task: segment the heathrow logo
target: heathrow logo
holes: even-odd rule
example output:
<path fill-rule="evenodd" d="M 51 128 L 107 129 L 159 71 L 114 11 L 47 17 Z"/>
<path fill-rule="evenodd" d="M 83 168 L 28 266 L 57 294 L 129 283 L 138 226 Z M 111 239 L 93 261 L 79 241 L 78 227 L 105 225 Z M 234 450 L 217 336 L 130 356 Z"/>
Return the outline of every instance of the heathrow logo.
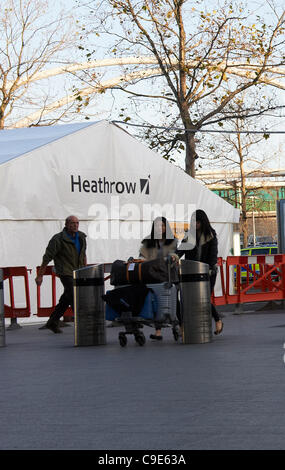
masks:
<path fill-rule="evenodd" d="M 143 193 L 149 195 L 149 188 L 150 184 L 149 182 L 150 176 L 149 174 L 148 179 L 140 179 L 140 187 L 141 193 Z"/>
<path fill-rule="evenodd" d="M 79 175 L 71 175 L 70 184 L 71 182 L 71 193 L 83 193 L 110 194 L 114 195 L 117 194 L 136 194 L 139 190 L 141 194 L 150 195 L 150 175 L 146 178 L 140 178 L 139 184 L 135 181 L 117 181 L 111 180 L 104 176 L 97 179 L 86 179 Z"/>

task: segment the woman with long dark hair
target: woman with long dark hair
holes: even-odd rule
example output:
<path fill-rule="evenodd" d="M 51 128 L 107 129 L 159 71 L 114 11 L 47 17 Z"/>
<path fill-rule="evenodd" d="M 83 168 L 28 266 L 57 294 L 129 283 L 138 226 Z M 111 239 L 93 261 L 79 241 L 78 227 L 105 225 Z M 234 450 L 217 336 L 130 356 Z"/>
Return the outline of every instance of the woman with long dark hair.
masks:
<path fill-rule="evenodd" d="M 149 261 L 161 257 L 167 257 L 170 253 L 175 254 L 177 247 L 177 241 L 166 218 L 162 216 L 163 217 L 158 217 L 154 220 L 152 225 L 151 234 L 142 241 L 140 249 L 139 256 Z M 155 334 L 151 334 L 149 338 L 156 340 L 162 340 L 163 338 L 161 334 L 161 324 L 156 322 L 155 327 Z"/>
<path fill-rule="evenodd" d="M 192 220 L 196 221 L 196 239 L 195 246 L 191 248 L 183 250 L 183 243 L 189 243 L 189 240 L 185 239 L 182 242 L 178 250 L 178 253 L 180 257 L 185 253 L 185 259 L 190 260 L 203 262 L 209 265 L 210 284 L 211 294 L 213 292 L 216 280 L 217 272 L 218 242 L 215 230 L 213 228 L 210 223 L 207 214 L 202 210 L 200 209 L 195 211 L 192 216 Z M 223 323 L 214 305 L 211 303 L 211 308 L 212 316 L 215 320 L 216 328 L 214 333 L 217 335 L 221 333 L 223 329 Z"/>
<path fill-rule="evenodd" d="M 151 260 L 160 257 L 166 257 L 170 253 L 174 253 L 177 247 L 177 241 L 166 218 L 162 216 L 155 219 L 152 224 L 151 234 L 144 239 L 142 241 L 140 249 L 140 256 L 147 260 Z"/>

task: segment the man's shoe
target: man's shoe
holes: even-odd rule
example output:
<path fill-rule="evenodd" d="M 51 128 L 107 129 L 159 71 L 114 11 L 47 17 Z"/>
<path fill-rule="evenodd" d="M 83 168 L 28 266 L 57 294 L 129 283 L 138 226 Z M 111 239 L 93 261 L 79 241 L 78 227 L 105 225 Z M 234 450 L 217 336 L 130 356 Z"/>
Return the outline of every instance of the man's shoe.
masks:
<path fill-rule="evenodd" d="M 64 321 L 59 320 L 58 326 L 61 327 L 69 327 L 72 326 L 68 323 Z"/>
<path fill-rule="evenodd" d="M 62 333 L 62 332 L 59 327 L 57 322 L 53 321 L 51 321 L 49 320 L 46 324 L 46 328 L 51 330 L 53 333 L 57 334 Z"/>

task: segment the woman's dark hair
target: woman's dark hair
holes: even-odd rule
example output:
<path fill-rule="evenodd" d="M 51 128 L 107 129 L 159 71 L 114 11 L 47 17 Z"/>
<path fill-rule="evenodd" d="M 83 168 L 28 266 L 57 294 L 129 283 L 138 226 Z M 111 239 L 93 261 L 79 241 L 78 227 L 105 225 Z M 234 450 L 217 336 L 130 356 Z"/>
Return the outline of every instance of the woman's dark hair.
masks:
<path fill-rule="evenodd" d="M 155 237 L 155 224 L 160 221 L 160 222 L 164 223 L 165 227 L 166 228 L 165 233 L 162 234 L 162 238 L 164 241 L 164 245 L 168 245 L 172 243 L 175 237 L 169 224 L 169 223 L 165 217 L 161 216 L 162 217 L 157 217 L 153 222 L 150 236 L 145 239 L 141 242 L 146 244 L 147 248 L 149 248 L 157 246 L 158 242 L 158 241 Z"/>
<path fill-rule="evenodd" d="M 206 236 L 215 234 L 215 232 L 211 225 L 207 215 L 203 210 L 199 209 L 200 210 L 195 210 L 197 211 L 193 213 L 192 217 L 196 217 L 196 221 L 199 221 L 201 224 L 201 232 Z"/>

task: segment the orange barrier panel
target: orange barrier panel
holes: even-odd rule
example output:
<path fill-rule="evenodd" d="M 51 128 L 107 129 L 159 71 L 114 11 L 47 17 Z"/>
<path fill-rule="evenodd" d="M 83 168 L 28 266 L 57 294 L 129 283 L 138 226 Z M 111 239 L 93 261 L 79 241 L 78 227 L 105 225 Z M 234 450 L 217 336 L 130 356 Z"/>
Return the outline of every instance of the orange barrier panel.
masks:
<path fill-rule="evenodd" d="M 224 273 L 224 266 L 225 262 L 220 256 L 217 261 L 218 272 L 217 273 L 217 280 L 219 276 L 220 278 L 221 283 L 222 295 L 220 296 L 216 296 L 214 292 L 212 293 L 211 297 L 211 301 L 214 305 L 218 306 L 219 305 L 224 305 L 227 303 L 226 296 L 225 282 Z"/>
<path fill-rule="evenodd" d="M 277 300 L 281 300 L 285 298 L 285 255 L 280 254 L 278 255 L 240 256 L 228 256 L 226 263 L 226 301 L 229 305 L 234 303 L 238 304 L 250 302 Z M 234 283 L 235 293 L 230 293 L 230 284 L 231 278 Z M 241 276 L 242 269 L 246 271 L 246 278 Z M 230 272 L 230 266 L 234 266 L 236 269 Z M 258 264 L 260 269 L 255 269 Z"/>
<path fill-rule="evenodd" d="M 26 267 L 3 267 L 3 281 L 8 279 L 9 285 L 10 302 L 11 306 L 4 304 L 4 310 L 5 318 L 9 318 L 13 319 L 18 318 L 29 317 L 31 314 L 30 299 L 29 286 L 28 271 Z M 26 307 L 15 307 L 15 303 L 14 284 L 13 279 L 16 277 L 23 277 L 24 279 L 25 292 L 26 302 Z"/>
<path fill-rule="evenodd" d="M 53 266 L 47 266 L 45 273 L 43 276 L 51 276 L 51 301 L 52 305 L 49 307 L 42 307 L 41 304 L 41 287 L 43 286 L 37 286 L 37 316 L 40 317 L 49 317 L 53 311 L 57 303 L 56 294 L 56 277 L 57 277 L 53 270 Z M 73 318 L 74 314 L 72 309 L 69 307 L 64 314 L 64 318 Z M 38 276 L 38 272 L 40 268 L 39 266 L 38 266 L 36 269 Z"/>
<path fill-rule="evenodd" d="M 285 299 L 285 255 L 278 255 L 240 256 L 229 256 L 226 261 L 218 257 L 218 272 L 217 276 L 220 276 L 222 295 L 217 296 L 213 293 L 211 300 L 214 305 L 237 304 L 260 301 L 279 300 Z M 31 314 L 28 269 L 25 267 L 4 267 L 3 270 L 3 281 L 8 279 L 10 294 L 10 306 L 5 304 L 4 309 L 6 318 L 16 319 L 22 317 L 29 317 Z M 41 286 L 37 286 L 37 317 L 49 317 L 57 303 L 56 294 L 56 275 L 53 270 L 53 266 L 48 266 L 44 276 L 51 276 L 51 306 L 47 307 L 41 307 Z M 25 285 L 26 307 L 15 307 L 15 301 L 13 277 L 23 276 Z M 110 273 L 112 263 L 104 263 L 104 270 L 105 274 Z M 73 317 L 73 312 L 71 308 L 68 308 L 64 315 L 65 319 Z M 224 265 L 226 265 L 226 277 L 224 274 Z M 110 276 L 106 276 L 105 281 L 109 279 Z M 246 276 L 241 274 L 243 268 L 243 274 L 246 272 Z M 231 286 L 234 293 L 230 292 Z M 38 273 L 39 267 L 36 268 Z"/>

